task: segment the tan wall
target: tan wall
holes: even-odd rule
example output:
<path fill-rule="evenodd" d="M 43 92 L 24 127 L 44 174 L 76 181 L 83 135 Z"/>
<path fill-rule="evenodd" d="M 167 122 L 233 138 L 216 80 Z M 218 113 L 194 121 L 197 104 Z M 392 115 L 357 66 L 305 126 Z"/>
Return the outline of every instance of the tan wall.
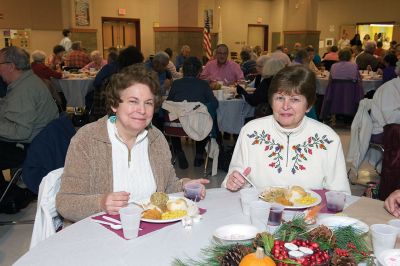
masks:
<path fill-rule="evenodd" d="M 62 38 L 62 35 L 60 31 L 50 31 L 36 30 L 32 30 L 31 33 L 31 47 L 30 52 L 32 52 L 35 50 L 40 50 L 44 51 L 47 55 L 51 55 L 53 50 L 54 46 L 59 43 Z"/>
<path fill-rule="evenodd" d="M 222 42 L 228 45 L 229 49 L 232 51 L 240 51 L 242 46 L 247 44 L 247 38 L 248 24 L 257 24 L 257 18 L 261 17 L 263 21 L 261 24 L 269 24 L 271 21 L 271 10 L 272 2 L 263 0 L 223 0 L 219 1 L 203 0 L 199 0 L 199 27 L 204 26 L 204 14 L 203 16 L 204 9 L 214 9 L 214 23 L 212 32 L 218 33 L 219 13 L 221 11 L 222 20 L 221 18 L 222 30 Z M 220 3 L 222 9 L 218 9 L 218 5 Z"/>
<path fill-rule="evenodd" d="M 52 30 L 62 30 L 62 9 L 61 0 L 37 0 L 33 1 L 29 0 L 0 0 L 0 13 L 2 13 L 4 18 L 0 20 L 0 29 L 24 29 L 29 28 L 29 29 Z"/>

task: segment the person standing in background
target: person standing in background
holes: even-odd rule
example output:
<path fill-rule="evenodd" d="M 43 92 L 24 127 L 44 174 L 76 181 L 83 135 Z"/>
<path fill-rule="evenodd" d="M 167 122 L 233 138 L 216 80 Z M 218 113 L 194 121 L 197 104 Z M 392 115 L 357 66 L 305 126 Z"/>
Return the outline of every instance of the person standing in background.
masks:
<path fill-rule="evenodd" d="M 72 44 L 72 42 L 70 38 L 71 34 L 71 31 L 67 29 L 64 29 L 62 32 L 63 36 L 64 36 L 62 40 L 61 40 L 59 44 L 64 47 L 66 52 L 70 52 Z"/>

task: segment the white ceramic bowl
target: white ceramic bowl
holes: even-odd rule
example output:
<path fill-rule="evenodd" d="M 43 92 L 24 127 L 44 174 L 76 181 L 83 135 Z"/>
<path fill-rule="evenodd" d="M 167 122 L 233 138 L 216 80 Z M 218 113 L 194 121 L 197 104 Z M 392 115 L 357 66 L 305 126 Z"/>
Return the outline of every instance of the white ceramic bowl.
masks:
<path fill-rule="evenodd" d="M 213 234 L 215 238 L 221 242 L 244 242 L 252 240 L 256 235 L 259 231 L 255 226 L 246 224 L 231 224 L 229 225 L 221 226 L 215 230 L 214 234 Z"/>

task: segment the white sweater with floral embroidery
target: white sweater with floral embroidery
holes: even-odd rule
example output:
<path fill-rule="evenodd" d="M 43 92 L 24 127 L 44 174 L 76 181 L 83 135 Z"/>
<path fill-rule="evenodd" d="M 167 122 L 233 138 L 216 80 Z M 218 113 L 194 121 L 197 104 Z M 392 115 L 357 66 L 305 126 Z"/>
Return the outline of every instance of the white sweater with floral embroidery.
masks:
<path fill-rule="evenodd" d="M 241 172 L 247 167 L 251 167 L 250 179 L 260 190 L 268 186 L 298 185 L 308 189 L 323 189 L 343 191 L 350 194 L 350 186 L 347 178 L 345 161 L 340 138 L 331 128 L 315 120 L 305 117 L 296 129 L 283 129 L 271 115 L 249 122 L 242 128 L 234 150 L 228 173 L 222 185 L 226 188 L 226 181 L 232 171 L 237 170 Z"/>

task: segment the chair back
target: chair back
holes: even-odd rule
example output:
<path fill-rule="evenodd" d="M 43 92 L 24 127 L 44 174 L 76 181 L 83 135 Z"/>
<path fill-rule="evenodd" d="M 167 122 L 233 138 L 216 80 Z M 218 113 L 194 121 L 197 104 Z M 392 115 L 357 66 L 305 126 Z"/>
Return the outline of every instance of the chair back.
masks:
<path fill-rule="evenodd" d="M 40 184 L 38 197 L 37 208 L 31 241 L 30 248 L 31 249 L 35 246 L 41 241 L 47 238 L 56 233 L 57 230 L 62 227 L 62 221 L 56 209 L 56 202 L 55 204 L 56 195 L 60 189 L 61 179 L 64 167 L 54 170 L 44 176 Z"/>
<path fill-rule="evenodd" d="M 174 119 L 176 120 L 171 121 L 169 117 L 169 113 L 167 112 L 164 117 L 163 129 L 164 133 L 165 136 L 178 137 L 188 137 L 188 136 L 184 130 L 181 123 L 180 123 L 179 119 Z"/>
<path fill-rule="evenodd" d="M 22 178 L 28 189 L 38 195 L 38 189 L 42 179 L 45 176 L 51 171 L 64 166 L 65 159 L 69 144 L 76 131 L 66 113 L 61 113 L 59 117 L 48 124 L 33 140 L 28 149 L 26 158 L 23 165 Z"/>
<path fill-rule="evenodd" d="M 325 93 L 321 111 L 321 119 L 326 119 L 329 115 L 336 114 L 355 116 L 360 100 L 364 98 L 364 92 L 362 86 L 360 82 L 356 80 L 331 79 L 329 82 Z"/>

